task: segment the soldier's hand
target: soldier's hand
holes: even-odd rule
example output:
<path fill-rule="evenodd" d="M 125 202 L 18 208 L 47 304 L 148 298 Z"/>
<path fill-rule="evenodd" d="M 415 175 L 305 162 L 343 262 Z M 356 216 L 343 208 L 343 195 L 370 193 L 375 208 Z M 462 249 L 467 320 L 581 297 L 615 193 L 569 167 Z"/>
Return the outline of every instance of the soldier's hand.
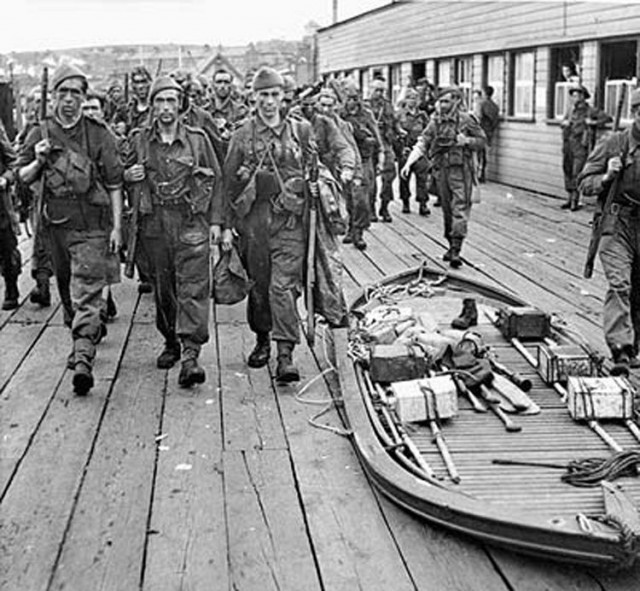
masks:
<path fill-rule="evenodd" d="M 351 182 L 353 179 L 354 172 L 353 169 L 348 168 L 346 168 L 341 171 L 340 179 L 343 184 Z"/>
<path fill-rule="evenodd" d="M 49 139 L 41 139 L 34 147 L 35 155 L 37 160 L 42 164 L 46 160 L 46 156 L 50 153 L 51 149 L 51 143 Z"/>
<path fill-rule="evenodd" d="M 5 177 L 1 177 L 0 175 L 0 191 L 4 191 L 6 188 L 8 184 L 7 180 Z"/>
<path fill-rule="evenodd" d="M 146 176 L 145 166 L 141 164 L 136 164 L 125 170 L 124 175 L 124 180 L 127 182 L 139 182 L 144 180 Z"/>
<path fill-rule="evenodd" d="M 406 180 L 407 179 L 408 179 L 410 174 L 411 168 L 412 167 L 407 164 L 405 164 L 402 168 L 400 172 L 401 177 Z"/>
<path fill-rule="evenodd" d="M 233 244 L 234 236 L 233 231 L 227 228 L 223 230 L 222 234 L 221 243 L 221 248 L 223 251 L 227 251 L 231 250 Z"/>
<path fill-rule="evenodd" d="M 215 224 L 210 226 L 210 241 L 212 245 L 219 245 L 221 240 L 222 233 L 222 229 L 219 224 Z"/>
<path fill-rule="evenodd" d="M 622 161 L 620 157 L 616 156 L 608 160 L 607 166 L 607 170 L 603 178 L 605 182 L 612 180 L 622 168 Z"/>
<path fill-rule="evenodd" d="M 120 228 L 114 228 L 111 232 L 110 236 L 110 240 L 109 244 L 110 252 L 115 253 L 119 253 L 122 247 L 122 233 Z"/>
<path fill-rule="evenodd" d="M 456 142 L 458 146 L 467 146 L 469 143 L 469 138 L 465 135 L 462 133 L 458 133 L 456 137 Z"/>

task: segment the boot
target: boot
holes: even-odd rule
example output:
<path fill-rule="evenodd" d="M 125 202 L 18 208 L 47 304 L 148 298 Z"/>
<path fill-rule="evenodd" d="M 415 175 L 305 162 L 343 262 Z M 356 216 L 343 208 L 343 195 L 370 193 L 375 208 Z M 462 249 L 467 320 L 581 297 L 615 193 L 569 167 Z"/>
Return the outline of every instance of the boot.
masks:
<path fill-rule="evenodd" d="M 74 393 L 79 396 L 85 396 L 94 385 L 94 380 L 90 366 L 83 362 L 75 363 L 73 382 Z"/>
<path fill-rule="evenodd" d="M 475 299 L 471 298 L 465 298 L 463 301 L 463 307 L 460 315 L 451 322 L 451 326 L 456 329 L 465 330 L 472 326 L 476 326 L 478 319 L 478 313 Z"/>
<path fill-rule="evenodd" d="M 38 304 L 42 307 L 49 307 L 51 304 L 50 283 L 48 275 L 39 273 L 36 277 L 36 286 L 31 292 L 29 297 L 32 303 Z"/>
<path fill-rule="evenodd" d="M 147 282 L 140 282 L 138 285 L 138 293 L 141 294 L 148 294 L 153 292 L 153 286 L 151 283 Z"/>
<path fill-rule="evenodd" d="M 403 199 L 402 202 L 403 203 L 402 208 L 402 213 L 408 214 L 410 213 L 410 209 L 409 200 L 407 199 Z"/>
<path fill-rule="evenodd" d="M 462 260 L 460 256 L 460 252 L 462 243 L 462 239 L 452 239 L 451 243 L 449 264 L 452 268 L 456 269 L 462 266 Z"/>
<path fill-rule="evenodd" d="M 353 230 L 350 225 L 347 231 L 347 232 L 343 238 L 342 241 L 343 244 L 352 244 L 353 242 Z"/>
<path fill-rule="evenodd" d="M 362 229 L 355 229 L 353 235 L 353 242 L 355 247 L 359 250 L 365 250 L 367 247 L 367 245 L 363 238 L 363 233 Z"/>
<path fill-rule="evenodd" d="M 2 310 L 12 310 L 18 308 L 19 302 L 19 294 L 16 277 L 5 277 L 5 296 L 4 301 L 2 305 Z"/>
<path fill-rule="evenodd" d="M 157 359 L 156 364 L 158 369 L 170 369 L 180 360 L 181 350 L 180 342 L 174 341 L 166 341 L 163 350 Z"/>
<path fill-rule="evenodd" d="M 192 348 L 185 348 L 180 372 L 178 380 L 179 387 L 188 388 L 195 384 L 203 383 L 206 379 L 205 371 L 198 363 L 198 358 L 199 350 Z"/>
<path fill-rule="evenodd" d="M 617 376 L 628 377 L 630 372 L 631 360 L 633 356 L 632 347 L 622 346 L 624 347 L 612 347 L 613 366 L 610 371 L 610 376 Z"/>
<path fill-rule="evenodd" d="M 382 204 L 379 211 L 379 216 L 383 223 L 391 223 L 392 219 L 389 213 L 387 204 Z"/>
<path fill-rule="evenodd" d="M 292 355 L 294 347 L 294 343 L 287 341 L 277 341 L 278 352 L 276 374 L 276 379 L 278 382 L 287 383 L 298 381 L 300 380 L 299 371 L 293 362 Z"/>
<path fill-rule="evenodd" d="M 422 216 L 428 216 L 432 213 L 425 202 L 420 202 L 419 205 L 419 215 Z"/>
<path fill-rule="evenodd" d="M 451 259 L 451 241 L 452 240 L 448 239 L 449 246 L 448 248 L 443 255 L 442 259 L 444 260 L 442 261 L 449 262 Z"/>
<path fill-rule="evenodd" d="M 111 320 L 117 316 L 117 307 L 110 288 L 109 287 L 106 302 L 106 313 L 107 321 Z"/>
<path fill-rule="evenodd" d="M 567 210 L 565 209 L 570 209 L 572 207 L 573 199 L 573 192 L 569 192 L 567 199 L 560 207 L 562 209 Z"/>
<path fill-rule="evenodd" d="M 264 366 L 267 364 L 270 357 L 270 337 L 269 333 L 257 333 L 256 338 L 256 343 L 248 358 L 247 365 L 252 368 L 259 368 Z"/>

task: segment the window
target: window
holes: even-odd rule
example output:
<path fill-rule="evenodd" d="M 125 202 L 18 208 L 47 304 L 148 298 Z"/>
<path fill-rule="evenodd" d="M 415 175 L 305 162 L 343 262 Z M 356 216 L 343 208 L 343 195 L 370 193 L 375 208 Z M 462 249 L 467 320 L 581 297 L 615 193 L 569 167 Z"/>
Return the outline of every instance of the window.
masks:
<path fill-rule="evenodd" d="M 552 47 L 550 55 L 550 76 L 549 99 L 547 106 L 547 117 L 553 119 L 563 119 L 568 108 L 568 91 L 571 84 L 581 80 L 581 72 L 580 45 L 568 45 L 566 46 Z"/>
<path fill-rule="evenodd" d="M 535 54 L 531 51 L 519 52 L 511 54 L 509 78 L 510 90 L 509 115 L 514 117 L 533 118 L 534 112 L 534 96 Z"/>
<path fill-rule="evenodd" d="M 601 50 L 601 67 L 602 77 L 601 88 L 604 98 L 604 110 L 610 115 L 615 118 L 623 86 L 627 87 L 625 98 L 622 108 L 620 121 L 624 124 L 631 123 L 630 102 L 630 93 L 637 86 L 638 70 L 638 61 L 637 57 L 638 47 L 638 40 L 602 43 Z"/>
<path fill-rule="evenodd" d="M 426 77 L 426 61 L 421 61 L 419 62 L 413 62 L 411 65 L 411 76 L 414 83 L 423 78 Z"/>
<path fill-rule="evenodd" d="M 436 64 L 436 83 L 438 87 L 443 88 L 451 85 L 451 62 L 450 58 L 445 60 L 438 60 Z"/>
<path fill-rule="evenodd" d="M 402 87 L 401 74 L 401 67 L 398 63 L 393 65 L 389 66 L 388 89 L 388 97 L 395 106 L 397 99 Z"/>
<path fill-rule="evenodd" d="M 455 60 L 455 83 L 459 86 L 462 91 L 465 103 L 468 109 L 472 107 L 472 60 L 469 56 L 465 58 L 459 58 Z"/>
<path fill-rule="evenodd" d="M 500 55 L 491 55 L 485 56 L 485 85 L 493 87 L 494 91 L 493 99 L 500 109 L 500 113 L 504 113 L 504 97 L 505 57 L 501 53 Z"/>

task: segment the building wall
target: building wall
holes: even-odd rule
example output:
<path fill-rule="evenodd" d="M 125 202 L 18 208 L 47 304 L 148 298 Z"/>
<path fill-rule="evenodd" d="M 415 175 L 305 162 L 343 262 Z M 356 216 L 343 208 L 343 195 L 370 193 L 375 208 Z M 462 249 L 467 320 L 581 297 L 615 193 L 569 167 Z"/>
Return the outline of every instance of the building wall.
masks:
<path fill-rule="evenodd" d="M 488 171 L 489 179 L 544 193 L 561 196 L 565 193 L 561 164 L 562 141 L 559 121 L 549 119 L 549 104 L 552 99 L 557 66 L 552 60 L 552 52 L 563 44 L 574 44 L 580 47 L 581 82 L 590 89 L 598 106 L 602 106 L 602 84 L 600 68 L 601 41 L 623 38 L 640 39 L 640 4 L 578 2 L 424 2 L 407 1 L 396 3 L 318 31 L 318 65 L 321 74 L 364 70 L 366 80 L 374 69 L 400 63 L 403 73 L 411 70 L 411 62 L 425 62 L 426 77 L 436 81 L 438 59 L 472 57 L 472 88 L 480 88 L 484 81 L 484 55 L 498 53 L 505 55 L 504 85 L 508 89 L 510 52 L 527 49 L 535 51 L 535 77 L 533 115 L 525 119 L 504 115 L 494 142 Z M 509 90 L 505 96 L 507 105 L 511 97 Z"/>

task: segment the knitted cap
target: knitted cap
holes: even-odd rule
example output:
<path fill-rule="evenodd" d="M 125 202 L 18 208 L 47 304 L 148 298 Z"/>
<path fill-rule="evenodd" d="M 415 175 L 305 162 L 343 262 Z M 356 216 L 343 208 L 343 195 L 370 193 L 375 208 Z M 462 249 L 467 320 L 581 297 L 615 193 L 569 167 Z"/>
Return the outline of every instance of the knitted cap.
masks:
<path fill-rule="evenodd" d="M 154 98 L 159 92 L 170 89 L 178 91 L 180 93 L 182 92 L 182 88 L 172 77 L 168 76 L 158 76 L 153 82 L 151 86 L 150 92 L 150 96 L 149 100 L 153 103 Z"/>
<path fill-rule="evenodd" d="M 53 74 L 51 82 L 54 91 L 60 84 L 65 81 L 72 78 L 79 78 L 83 80 L 84 84 L 84 90 L 86 91 L 88 84 L 87 76 L 77 67 L 73 65 L 64 63 L 58 67 Z"/>
<path fill-rule="evenodd" d="M 263 67 L 258 70 L 253 79 L 253 88 L 254 92 L 278 86 L 284 89 L 284 81 L 282 77 L 275 69 L 268 67 Z"/>

